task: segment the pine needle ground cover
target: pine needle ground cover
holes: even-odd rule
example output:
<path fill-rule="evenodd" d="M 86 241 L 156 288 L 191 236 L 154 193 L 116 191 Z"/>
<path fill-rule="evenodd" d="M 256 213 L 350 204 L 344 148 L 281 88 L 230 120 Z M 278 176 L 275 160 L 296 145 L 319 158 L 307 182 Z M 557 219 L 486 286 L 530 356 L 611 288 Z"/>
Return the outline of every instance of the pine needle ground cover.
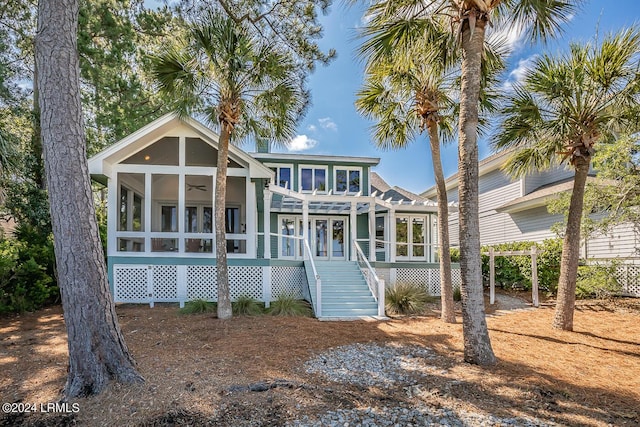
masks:
<path fill-rule="evenodd" d="M 79 412 L 69 414 L 53 413 L 24 416 L 0 414 L 0 426 L 9 425 L 157 426 L 166 425 L 284 425 L 307 414 L 310 418 L 336 408 L 361 409 L 423 404 L 506 417 L 532 417 L 562 425 L 638 425 L 640 421 L 640 300 L 627 299 L 610 301 L 578 301 L 575 333 L 551 329 L 553 310 L 549 304 L 539 309 L 513 310 L 489 306 L 488 327 L 499 364 L 487 370 L 463 363 L 461 324 L 442 324 L 435 309 L 422 316 L 410 316 L 383 322 L 320 322 L 312 318 L 277 316 L 239 317 L 222 322 L 212 313 L 180 315 L 177 304 L 157 304 L 155 308 L 131 305 L 116 308 L 127 342 L 147 383 L 136 386 L 111 385 L 101 396 L 77 400 Z M 56 403 L 66 378 L 67 352 L 65 330 L 60 308 L 55 307 L 33 313 L 0 318 L 0 402 Z M 406 389 L 369 387 L 332 382 L 322 376 L 306 373 L 304 363 L 331 349 L 357 343 L 428 348 L 433 372 L 419 379 L 421 394 L 410 394 Z"/>

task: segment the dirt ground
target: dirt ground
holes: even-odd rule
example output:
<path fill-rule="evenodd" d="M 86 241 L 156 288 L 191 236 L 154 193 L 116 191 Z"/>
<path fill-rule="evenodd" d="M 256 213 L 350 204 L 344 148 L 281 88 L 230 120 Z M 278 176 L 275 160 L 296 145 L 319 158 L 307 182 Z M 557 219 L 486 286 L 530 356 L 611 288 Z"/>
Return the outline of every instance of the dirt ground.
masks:
<path fill-rule="evenodd" d="M 305 415 L 320 414 L 328 410 L 396 406 L 409 403 L 406 390 L 369 388 L 333 383 L 305 372 L 303 363 L 314 355 L 332 347 L 353 343 L 387 342 L 425 346 L 435 350 L 438 369 L 421 383 L 424 401 L 433 406 L 505 416 L 535 417 L 563 425 L 614 426 L 640 425 L 640 300 L 579 301 L 575 315 L 575 332 L 565 332 L 551 329 L 553 310 L 550 303 L 536 309 L 519 309 L 513 298 L 500 297 L 496 306 L 487 306 L 489 334 L 499 362 L 495 367 L 483 368 L 463 363 L 462 332 L 460 313 L 457 324 L 443 324 L 437 317 L 437 305 L 424 315 L 398 318 L 383 322 L 320 322 L 312 318 L 242 317 L 223 322 L 210 315 L 179 315 L 177 305 L 119 306 L 117 310 L 125 338 L 147 382 L 132 386 L 113 384 L 102 395 L 70 401 L 67 414 L 62 407 L 48 413 L 0 415 L 0 426 L 33 425 L 130 426 L 206 425 L 219 426 L 253 425 L 277 426 Z M 66 379 L 67 361 L 66 337 L 60 307 L 53 307 L 42 311 L 0 319 L 0 403 L 36 404 L 38 413 L 49 402 L 57 402 Z"/>

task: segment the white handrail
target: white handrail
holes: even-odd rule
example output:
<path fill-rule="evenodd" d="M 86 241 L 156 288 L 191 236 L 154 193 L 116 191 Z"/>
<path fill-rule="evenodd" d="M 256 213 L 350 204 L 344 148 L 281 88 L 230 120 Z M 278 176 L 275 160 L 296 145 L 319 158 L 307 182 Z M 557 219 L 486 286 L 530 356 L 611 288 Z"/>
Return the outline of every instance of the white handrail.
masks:
<path fill-rule="evenodd" d="M 367 259 L 364 254 L 358 243 L 354 240 L 352 243 L 356 250 L 358 258 L 362 259 L 365 265 L 367 270 L 367 274 L 366 281 L 374 297 L 378 303 L 378 316 L 385 316 L 385 287 L 384 280 L 379 278 Z M 377 285 L 375 291 L 369 278 L 373 278 L 373 282 Z"/>
<path fill-rule="evenodd" d="M 306 254 L 305 259 L 308 258 L 312 267 L 313 275 L 316 281 L 316 298 L 313 299 L 315 312 L 317 317 L 321 317 L 322 304 L 321 285 L 321 281 L 320 276 L 317 271 L 315 263 L 313 259 L 312 252 L 308 240 L 304 238 L 304 245 Z"/>

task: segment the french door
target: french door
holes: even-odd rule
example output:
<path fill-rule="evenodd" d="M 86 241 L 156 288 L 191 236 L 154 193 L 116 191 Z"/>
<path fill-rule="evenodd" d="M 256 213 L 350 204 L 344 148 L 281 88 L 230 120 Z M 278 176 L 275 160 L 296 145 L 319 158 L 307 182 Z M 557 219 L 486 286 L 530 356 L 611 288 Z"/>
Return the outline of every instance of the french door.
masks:
<path fill-rule="evenodd" d="M 313 218 L 310 221 L 310 232 L 309 232 L 311 248 L 315 258 L 325 260 L 342 260 L 346 259 L 347 251 L 345 236 L 348 235 L 346 222 L 345 218 L 327 217 Z"/>
<path fill-rule="evenodd" d="M 346 260 L 348 253 L 348 246 L 347 242 L 348 230 L 347 219 L 342 217 L 310 217 L 308 224 L 307 223 L 310 248 L 314 259 L 327 260 Z M 303 222 L 301 218 L 297 216 L 280 216 L 280 226 L 281 236 L 279 240 L 279 249 L 280 257 L 302 259 L 304 254 L 304 245 L 301 240 L 297 246 L 292 236 L 303 236 Z"/>

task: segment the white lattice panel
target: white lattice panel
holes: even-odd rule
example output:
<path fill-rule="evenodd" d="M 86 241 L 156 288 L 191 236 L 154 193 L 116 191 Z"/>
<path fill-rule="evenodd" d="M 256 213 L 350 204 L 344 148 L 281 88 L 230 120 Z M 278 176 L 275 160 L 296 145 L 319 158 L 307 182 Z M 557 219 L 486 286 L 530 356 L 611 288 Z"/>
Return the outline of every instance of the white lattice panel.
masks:
<path fill-rule="evenodd" d="M 191 300 L 194 299 L 202 299 L 210 301 L 217 301 L 217 279 L 216 274 L 217 270 L 215 266 L 205 265 L 189 265 L 187 268 L 187 298 Z"/>
<path fill-rule="evenodd" d="M 616 277 L 623 287 L 623 292 L 628 295 L 640 297 L 640 265 L 621 265 L 617 267 Z"/>
<path fill-rule="evenodd" d="M 417 285 L 422 287 L 431 295 L 440 295 L 440 286 L 439 269 L 412 268 L 398 268 L 397 270 L 396 283 L 408 283 Z"/>
<path fill-rule="evenodd" d="M 157 265 L 153 267 L 153 300 L 158 301 L 177 300 L 178 297 L 177 292 L 177 266 L 173 265 Z"/>
<path fill-rule="evenodd" d="M 240 296 L 247 296 L 261 301 L 264 299 L 262 293 L 262 267 L 256 266 L 231 266 L 229 269 L 229 279 L 230 295 L 232 300 L 236 300 Z"/>
<path fill-rule="evenodd" d="M 455 289 L 460 287 L 462 282 L 460 269 L 456 268 L 451 270 L 452 280 L 452 287 Z"/>
<path fill-rule="evenodd" d="M 308 288 L 306 275 L 305 274 L 305 269 L 301 267 L 273 266 L 271 275 L 272 297 L 275 299 L 282 295 L 290 295 L 296 298 L 300 299 L 304 298 L 304 294 L 303 290 Z"/>
<path fill-rule="evenodd" d="M 149 300 L 148 289 L 148 282 L 147 275 L 148 267 L 145 265 L 114 265 L 113 271 L 114 287 L 114 298 L 115 302 L 146 302 Z"/>

